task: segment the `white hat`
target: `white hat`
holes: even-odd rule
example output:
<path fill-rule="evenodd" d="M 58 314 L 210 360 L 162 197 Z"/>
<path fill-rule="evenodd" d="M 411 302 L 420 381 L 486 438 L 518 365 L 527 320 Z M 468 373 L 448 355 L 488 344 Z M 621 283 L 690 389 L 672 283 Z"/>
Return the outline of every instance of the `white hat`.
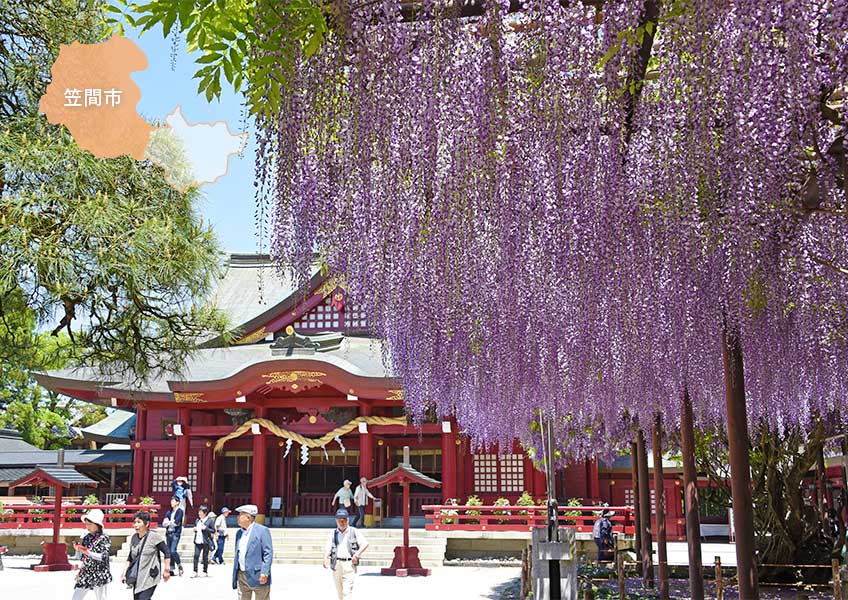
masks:
<path fill-rule="evenodd" d="M 343 485 L 349 485 L 353 483 L 350 480 L 346 479 L 343 481 Z"/>
<path fill-rule="evenodd" d="M 81 521 L 88 521 L 103 527 L 104 518 L 104 514 L 102 510 L 98 509 L 92 509 L 81 517 Z"/>
<path fill-rule="evenodd" d="M 189 483 L 188 478 L 184 476 L 179 476 L 175 478 L 175 481 L 183 481 L 187 483 Z"/>
<path fill-rule="evenodd" d="M 256 505 L 249 504 L 243 505 L 236 508 L 236 512 L 241 513 L 245 513 L 255 517 L 258 513 L 258 508 Z"/>

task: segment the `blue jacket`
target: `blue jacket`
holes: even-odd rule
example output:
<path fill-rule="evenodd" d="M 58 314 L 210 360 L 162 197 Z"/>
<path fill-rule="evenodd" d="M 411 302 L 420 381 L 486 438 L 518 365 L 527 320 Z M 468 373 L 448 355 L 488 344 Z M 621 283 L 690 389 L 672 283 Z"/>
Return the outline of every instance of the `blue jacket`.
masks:
<path fill-rule="evenodd" d="M 259 578 L 261 574 L 267 575 L 268 579 L 265 585 L 271 585 L 271 567 L 273 559 L 273 546 L 270 531 L 267 527 L 254 522 L 247 545 L 245 556 L 245 573 L 249 587 L 260 587 Z M 235 538 L 235 555 L 233 565 L 233 574 L 232 581 L 233 589 L 237 589 L 239 565 L 239 542 L 245 531 L 239 528 Z"/>

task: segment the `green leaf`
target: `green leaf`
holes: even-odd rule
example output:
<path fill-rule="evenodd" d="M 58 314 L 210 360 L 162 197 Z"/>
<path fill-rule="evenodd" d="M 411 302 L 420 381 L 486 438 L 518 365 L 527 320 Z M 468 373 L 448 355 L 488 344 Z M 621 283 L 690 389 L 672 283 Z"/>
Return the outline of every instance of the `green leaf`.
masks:
<path fill-rule="evenodd" d="M 304 52 L 307 57 L 312 57 L 317 53 L 321 46 L 323 40 L 323 36 L 320 32 L 316 32 L 308 39 L 304 47 Z"/>
<path fill-rule="evenodd" d="M 206 64 L 213 63 L 217 62 L 221 60 L 221 54 L 215 52 L 211 52 L 213 53 L 206 54 L 196 60 L 195 62 L 201 64 Z"/>

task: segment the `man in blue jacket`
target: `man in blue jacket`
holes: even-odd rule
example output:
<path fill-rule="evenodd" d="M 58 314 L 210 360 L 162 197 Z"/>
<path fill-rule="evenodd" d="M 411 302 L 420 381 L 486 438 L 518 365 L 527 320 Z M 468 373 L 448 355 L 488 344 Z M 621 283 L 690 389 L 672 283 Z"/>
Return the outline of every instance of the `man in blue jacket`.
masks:
<path fill-rule="evenodd" d="M 232 582 L 233 588 L 238 590 L 239 600 L 249 600 L 253 597 L 257 600 L 270 600 L 271 568 L 273 557 L 273 550 L 271 534 L 268 528 L 255 522 L 258 511 L 258 507 L 254 505 L 244 505 L 237 508 L 239 530 L 236 535 L 235 542 L 235 553 Z"/>

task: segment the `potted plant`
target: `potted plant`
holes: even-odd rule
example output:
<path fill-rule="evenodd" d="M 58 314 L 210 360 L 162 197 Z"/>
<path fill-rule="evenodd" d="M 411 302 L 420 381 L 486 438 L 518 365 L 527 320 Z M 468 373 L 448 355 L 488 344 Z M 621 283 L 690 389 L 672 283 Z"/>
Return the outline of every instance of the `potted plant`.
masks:
<path fill-rule="evenodd" d="M 40 514 L 45 514 L 45 510 L 40 508 L 36 508 L 32 509 L 28 509 L 28 513 L 33 515 Z M 39 505 L 43 503 L 42 497 L 38 496 L 34 496 L 30 499 L 33 503 Z M 36 523 L 45 521 L 45 517 L 32 517 L 32 522 Z"/>
<path fill-rule="evenodd" d="M 481 499 L 475 495 L 472 495 L 467 498 L 465 505 L 470 506 L 482 506 L 483 504 Z M 481 511 L 472 509 L 466 511 L 465 515 L 472 515 L 477 516 L 481 515 Z M 472 524 L 479 524 L 479 519 L 472 519 L 467 521 L 467 523 Z"/>
<path fill-rule="evenodd" d="M 147 509 L 150 513 L 152 518 L 157 515 L 157 510 L 152 506 L 156 503 L 153 498 L 148 496 L 140 498 L 139 504 L 146 507 L 151 507 Z"/>
<path fill-rule="evenodd" d="M 516 504 L 518 506 L 535 506 L 536 504 L 535 500 L 529 492 L 525 490 L 519 498 L 517 499 Z M 529 510 L 523 509 L 518 511 L 518 515 L 525 516 L 531 515 Z M 528 521 L 522 520 L 517 522 L 526 525 Z"/>
<path fill-rule="evenodd" d="M 582 504 L 580 499 L 576 498 L 569 498 L 566 503 L 566 506 L 579 506 Z M 565 511 L 563 514 L 566 516 L 581 516 L 581 511 Z M 567 525 L 576 525 L 577 523 L 576 519 L 566 519 L 563 523 Z"/>
<path fill-rule="evenodd" d="M 493 504 L 495 506 L 510 506 L 510 503 L 508 499 L 503 497 L 499 497 Z M 513 513 L 507 510 L 495 510 L 494 513 L 496 515 L 504 515 L 509 516 Z M 505 519 L 499 519 L 497 524 L 509 524 L 511 520 Z"/>
<path fill-rule="evenodd" d="M 442 517 L 441 522 L 444 524 L 453 524 L 457 522 L 457 519 L 453 518 L 443 518 L 446 516 L 454 517 L 454 516 L 458 515 L 458 511 L 454 509 L 443 509 L 439 512 Z M 458 506 L 458 499 L 454 498 L 450 498 L 446 500 L 446 505 Z"/>

